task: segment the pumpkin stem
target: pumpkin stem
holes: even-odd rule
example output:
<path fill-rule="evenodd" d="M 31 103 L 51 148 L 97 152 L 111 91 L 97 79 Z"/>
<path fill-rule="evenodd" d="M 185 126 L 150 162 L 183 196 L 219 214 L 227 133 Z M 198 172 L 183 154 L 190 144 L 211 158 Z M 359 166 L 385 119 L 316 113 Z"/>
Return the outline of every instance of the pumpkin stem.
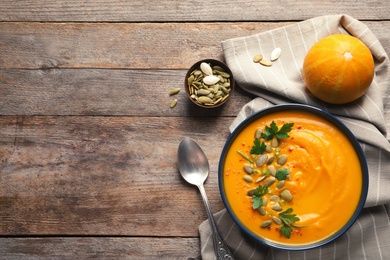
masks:
<path fill-rule="evenodd" d="M 344 58 L 347 60 L 351 60 L 353 56 L 352 55 L 350 52 L 345 52 L 344 54 Z"/>

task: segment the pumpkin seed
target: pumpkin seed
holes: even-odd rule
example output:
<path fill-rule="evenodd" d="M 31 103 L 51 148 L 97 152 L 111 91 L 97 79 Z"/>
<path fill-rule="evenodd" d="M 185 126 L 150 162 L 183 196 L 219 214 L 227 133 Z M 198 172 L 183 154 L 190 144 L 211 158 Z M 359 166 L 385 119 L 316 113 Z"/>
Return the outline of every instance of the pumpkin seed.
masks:
<path fill-rule="evenodd" d="M 266 214 L 266 211 L 264 206 L 262 206 L 257 209 L 259 213 L 263 216 L 267 215 Z"/>
<path fill-rule="evenodd" d="M 277 187 L 279 189 L 280 189 L 284 187 L 285 182 L 286 181 L 282 180 L 278 182 Z"/>
<path fill-rule="evenodd" d="M 268 144 L 266 144 L 266 150 L 265 151 L 269 153 L 273 151 L 272 146 Z"/>
<path fill-rule="evenodd" d="M 203 81 L 205 84 L 211 86 L 209 85 L 213 85 L 215 84 L 219 81 L 221 80 L 216 76 L 212 75 L 210 75 L 205 77 L 204 76 Z"/>
<path fill-rule="evenodd" d="M 263 59 L 263 56 L 260 54 L 258 54 L 254 56 L 253 61 L 253 62 L 258 63 Z"/>
<path fill-rule="evenodd" d="M 275 157 L 274 156 L 270 156 L 266 162 L 267 165 L 273 164 L 271 163 L 274 161 Z"/>
<path fill-rule="evenodd" d="M 283 199 L 288 202 L 290 202 L 292 199 L 293 198 L 291 193 L 290 191 L 286 189 L 287 190 L 283 190 L 280 195 L 282 199 Z"/>
<path fill-rule="evenodd" d="M 273 210 L 278 211 L 282 211 L 283 210 L 282 206 L 278 203 L 275 204 L 275 205 L 271 207 Z"/>
<path fill-rule="evenodd" d="M 218 71 L 223 71 L 225 70 L 221 67 L 217 65 L 215 65 L 214 67 L 213 65 L 213 70 Z"/>
<path fill-rule="evenodd" d="M 244 175 L 243 179 L 247 182 L 252 183 L 250 182 L 254 182 L 253 181 L 252 177 L 248 175 Z"/>
<path fill-rule="evenodd" d="M 172 100 L 170 104 L 170 108 L 174 108 L 176 105 L 178 101 L 176 100 L 178 99 L 173 99 L 175 100 Z"/>
<path fill-rule="evenodd" d="M 285 164 L 287 160 L 287 155 L 282 155 L 278 158 L 277 163 L 277 164 L 281 165 L 281 166 Z"/>
<path fill-rule="evenodd" d="M 202 103 L 205 104 L 209 103 L 207 104 L 209 104 L 213 102 L 209 97 L 205 96 L 199 96 L 197 100 Z"/>
<path fill-rule="evenodd" d="M 269 165 L 268 168 L 269 171 L 272 176 L 275 176 L 276 174 L 276 169 L 273 165 Z"/>
<path fill-rule="evenodd" d="M 264 207 L 267 206 L 268 202 L 268 199 L 267 198 L 263 198 L 263 205 Z"/>
<path fill-rule="evenodd" d="M 280 57 L 281 53 L 281 48 L 275 48 L 272 52 L 270 58 L 271 61 L 275 61 L 276 60 Z"/>
<path fill-rule="evenodd" d="M 203 73 L 207 75 L 213 75 L 213 71 L 211 67 L 208 63 L 203 62 L 200 64 L 200 68 Z"/>
<path fill-rule="evenodd" d="M 280 201 L 280 197 L 277 195 L 271 195 L 269 199 L 271 200 L 269 201 L 275 202 L 279 202 Z"/>
<path fill-rule="evenodd" d="M 257 183 L 262 181 L 266 176 L 262 176 L 258 177 L 255 181 Z"/>
<path fill-rule="evenodd" d="M 251 189 L 247 191 L 247 196 L 253 196 L 256 190 L 257 189 Z"/>
<path fill-rule="evenodd" d="M 271 142 L 271 146 L 274 148 L 277 148 L 279 146 L 279 142 L 278 138 L 274 136 Z"/>
<path fill-rule="evenodd" d="M 206 89 L 199 89 L 197 92 L 198 95 L 202 96 L 206 96 L 210 94 L 210 91 Z"/>
<path fill-rule="evenodd" d="M 253 168 L 251 165 L 247 164 L 245 164 L 244 167 L 244 171 L 249 174 L 252 174 L 254 169 Z"/>
<path fill-rule="evenodd" d="M 264 186 L 268 187 L 272 185 L 276 180 L 277 179 L 273 177 L 271 176 L 267 178 L 264 182 Z"/>
<path fill-rule="evenodd" d="M 261 138 L 262 130 L 261 128 L 258 128 L 255 133 L 255 138 L 260 139 Z"/>
<path fill-rule="evenodd" d="M 268 159 L 268 155 L 267 154 L 263 154 L 259 156 L 256 162 L 256 166 L 259 167 L 263 166 Z"/>
<path fill-rule="evenodd" d="M 272 62 L 271 61 L 266 59 L 263 59 L 258 62 L 264 66 L 265 66 L 269 67 L 272 66 Z"/>
<path fill-rule="evenodd" d="M 282 225 L 282 223 L 281 219 L 277 218 L 279 217 L 273 216 L 272 219 L 274 223 L 278 225 Z"/>
<path fill-rule="evenodd" d="M 272 224 L 272 220 L 268 220 L 264 221 L 261 225 L 261 228 L 267 228 Z"/>
<path fill-rule="evenodd" d="M 188 77 L 188 85 L 192 85 L 193 82 L 195 77 L 193 76 L 195 75 L 190 75 L 192 76 Z"/>

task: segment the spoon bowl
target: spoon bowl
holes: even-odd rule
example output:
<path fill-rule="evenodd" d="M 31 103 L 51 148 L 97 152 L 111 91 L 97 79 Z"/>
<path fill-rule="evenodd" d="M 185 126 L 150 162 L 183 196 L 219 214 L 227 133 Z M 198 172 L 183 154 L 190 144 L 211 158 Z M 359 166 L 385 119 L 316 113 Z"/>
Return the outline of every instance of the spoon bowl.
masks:
<path fill-rule="evenodd" d="M 220 235 L 214 219 L 210 205 L 208 201 L 206 193 L 203 185 L 208 176 L 209 172 L 209 163 L 207 158 L 205 154 L 197 142 L 190 138 L 186 137 L 180 142 L 178 149 L 178 162 L 179 170 L 183 178 L 189 183 L 198 187 L 203 199 L 207 212 L 213 235 L 214 249 L 218 260 L 220 259 L 233 260 L 233 255 L 227 246 L 224 242 Z"/>

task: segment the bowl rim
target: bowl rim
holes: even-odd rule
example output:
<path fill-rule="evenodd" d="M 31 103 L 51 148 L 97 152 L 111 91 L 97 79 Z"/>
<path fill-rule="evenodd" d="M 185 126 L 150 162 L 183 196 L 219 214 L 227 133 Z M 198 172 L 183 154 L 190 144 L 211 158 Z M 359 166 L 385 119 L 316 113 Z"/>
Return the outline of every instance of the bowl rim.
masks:
<path fill-rule="evenodd" d="M 218 168 L 218 183 L 221 197 L 225 207 L 230 216 L 243 233 L 261 244 L 278 249 L 298 251 L 311 249 L 319 247 L 329 243 L 342 235 L 354 224 L 363 208 L 368 194 L 369 179 L 367 162 L 363 151 L 359 142 L 349 128 L 337 118 L 328 112 L 310 105 L 290 103 L 292 104 L 286 104 L 274 105 L 260 110 L 249 116 L 238 125 L 229 136 L 223 148 L 220 158 Z M 240 132 L 248 125 L 259 118 L 269 114 L 283 111 L 290 110 L 300 111 L 317 115 L 331 123 L 341 131 L 348 139 L 354 148 L 359 159 L 360 165 L 362 172 L 362 185 L 360 197 L 356 208 L 353 214 L 346 224 L 339 230 L 330 236 L 322 240 L 309 244 L 305 244 L 291 245 L 279 243 L 261 238 L 251 231 L 240 222 L 230 207 L 226 197 L 222 181 L 223 181 L 224 159 L 232 143 Z"/>
<path fill-rule="evenodd" d="M 219 60 L 208 58 L 210 59 L 203 59 L 196 62 L 187 70 L 184 81 L 184 86 L 186 94 L 186 95 L 191 102 L 192 103 L 202 108 L 217 108 L 227 103 L 233 93 L 235 87 L 234 76 L 228 65 L 223 62 Z M 231 90 L 228 97 L 222 102 L 218 103 L 219 104 L 207 106 L 194 101 L 191 97 L 189 90 L 189 88 L 187 84 L 188 78 L 191 72 L 198 67 L 199 67 L 202 62 L 210 63 L 213 65 L 217 65 L 221 67 L 227 71 L 230 75 L 230 81 L 231 87 L 230 85 Z"/>

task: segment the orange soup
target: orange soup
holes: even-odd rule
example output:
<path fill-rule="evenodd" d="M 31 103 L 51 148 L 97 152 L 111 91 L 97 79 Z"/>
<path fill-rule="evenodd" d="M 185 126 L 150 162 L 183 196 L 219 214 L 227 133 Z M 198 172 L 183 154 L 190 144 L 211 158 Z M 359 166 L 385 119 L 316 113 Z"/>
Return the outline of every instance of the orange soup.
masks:
<path fill-rule="evenodd" d="M 330 236 L 342 228 L 348 221 L 354 213 L 360 199 L 362 186 L 362 173 L 358 157 L 353 147 L 345 135 L 332 124 L 318 116 L 308 113 L 293 110 L 288 112 L 278 112 L 267 115 L 252 122 L 237 135 L 227 153 L 223 173 L 223 185 L 227 199 L 234 213 L 243 225 L 257 235 L 269 241 L 290 245 L 303 245 L 320 241 Z M 284 124 L 290 124 L 291 128 L 288 134 L 289 138 L 279 138 L 273 148 L 270 140 L 259 138 L 260 143 L 255 144 L 255 134 L 258 128 L 267 133 L 266 128 L 271 128 L 272 121 L 280 130 Z M 252 148 L 267 147 L 261 154 L 251 153 Z M 256 165 L 257 160 L 263 153 L 267 160 Z M 282 157 L 287 157 L 287 162 L 278 159 Z M 257 189 L 257 196 L 253 195 Z M 277 177 L 274 170 L 278 171 Z"/>

